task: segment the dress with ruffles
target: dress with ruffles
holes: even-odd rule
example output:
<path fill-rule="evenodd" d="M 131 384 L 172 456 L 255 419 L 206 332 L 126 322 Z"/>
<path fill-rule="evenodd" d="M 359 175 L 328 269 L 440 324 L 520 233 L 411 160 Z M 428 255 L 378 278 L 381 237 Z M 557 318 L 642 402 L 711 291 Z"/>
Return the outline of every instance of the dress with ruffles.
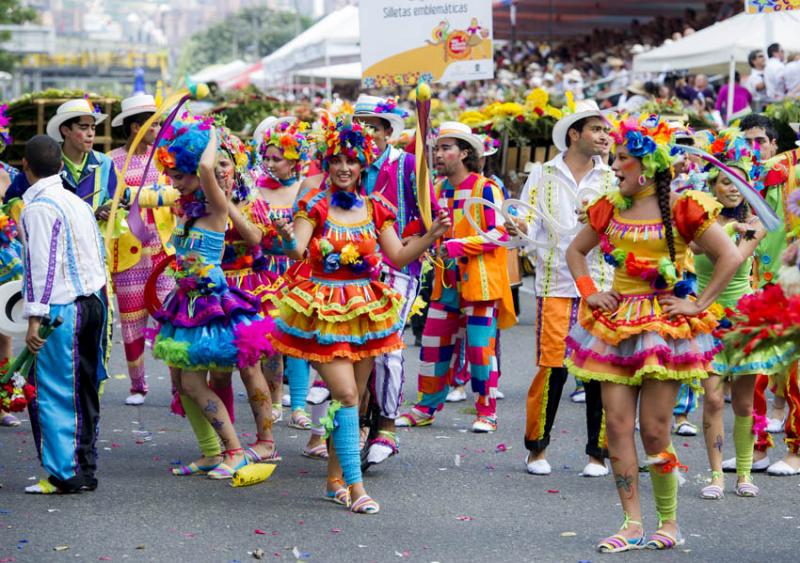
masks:
<path fill-rule="evenodd" d="M 679 315 L 670 316 L 663 313 L 658 298 L 671 294 L 674 286 L 671 282 L 663 289 L 655 289 L 650 282 L 628 272 L 623 263 L 615 269 L 613 287 L 622 297 L 616 310 L 610 313 L 582 305 L 578 321 L 570 332 L 566 342 L 572 353 L 566 362 L 569 371 L 579 378 L 639 386 L 646 379 L 674 380 L 688 382 L 694 378 L 705 379 L 711 361 L 722 346 L 711 335 L 717 324 L 717 317 L 708 310 L 694 316 Z M 661 259 L 670 255 L 661 220 L 635 220 L 622 218 L 609 197 L 602 197 L 587 209 L 589 225 L 601 236 L 605 234 L 612 245 L 625 252 L 627 259 L 656 269 Z M 673 203 L 672 216 L 676 264 L 684 264 L 688 244 L 699 237 L 715 222 L 722 206 L 703 192 L 686 191 Z"/>
<path fill-rule="evenodd" d="M 276 302 L 278 306 L 278 315 L 275 321 L 276 328 L 271 337 L 275 349 L 288 355 L 318 362 L 329 362 L 336 358 L 345 358 L 355 361 L 404 348 L 399 333 L 402 323 L 399 313 L 403 303 L 401 295 L 379 280 L 381 260 L 377 247 L 377 237 L 380 232 L 393 226 L 395 218 L 394 206 L 378 193 L 366 198 L 368 218 L 352 225 L 341 223 L 329 216 L 328 191 L 315 189 L 306 192 L 297 200 L 294 219 L 303 218 L 315 226 L 309 245 L 310 277 L 296 276 L 289 278 Z"/>
<path fill-rule="evenodd" d="M 224 371 L 255 365 L 263 355 L 271 355 L 272 349 L 267 336 L 273 327 L 272 320 L 259 315 L 261 304 L 259 298 L 239 288 L 229 286 L 220 266 L 226 234 L 192 226 L 184 234 L 184 225 L 179 225 L 173 237 L 173 243 L 176 249 L 176 265 L 173 272 L 177 284 L 153 317 L 161 324 L 154 349 L 154 356 L 172 367 L 195 371 L 219 370 Z"/>

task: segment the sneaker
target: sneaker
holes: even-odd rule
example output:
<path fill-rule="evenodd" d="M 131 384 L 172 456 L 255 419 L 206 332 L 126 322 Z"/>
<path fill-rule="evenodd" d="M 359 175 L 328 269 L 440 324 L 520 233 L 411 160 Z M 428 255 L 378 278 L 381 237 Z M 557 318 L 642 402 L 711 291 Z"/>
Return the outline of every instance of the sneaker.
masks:
<path fill-rule="evenodd" d="M 770 467 L 770 461 L 768 456 L 760 460 L 754 460 L 751 470 L 753 472 L 762 472 L 767 471 L 768 467 Z M 736 457 L 727 459 L 722 462 L 722 468 L 725 473 L 736 473 Z"/>
<path fill-rule="evenodd" d="M 395 427 L 413 427 L 430 426 L 434 421 L 434 416 L 427 415 L 419 411 L 415 408 L 412 408 L 409 412 L 400 414 L 395 421 Z"/>
<path fill-rule="evenodd" d="M 583 387 L 574 390 L 570 395 L 570 400 L 574 403 L 586 403 L 586 398 L 585 391 Z"/>
<path fill-rule="evenodd" d="M 550 465 L 546 459 L 542 459 L 534 461 L 530 461 L 530 453 L 526 458 L 526 468 L 528 473 L 534 475 L 549 475 L 552 470 Z"/>
<path fill-rule="evenodd" d="M 584 477 L 601 477 L 609 475 L 609 470 L 605 463 L 601 464 L 589 462 L 584 468 L 580 475 Z"/>
<path fill-rule="evenodd" d="M 384 431 L 380 431 L 378 437 L 371 442 L 367 454 L 367 463 L 371 465 L 379 464 L 394 455 L 398 453 L 398 440 L 395 432 Z"/>
<path fill-rule="evenodd" d="M 5 427 L 16 427 L 20 426 L 21 422 L 17 417 L 9 413 L 5 413 L 0 420 L 0 426 Z"/>
<path fill-rule="evenodd" d="M 505 396 L 503 392 L 498 389 L 497 389 L 495 393 L 495 396 L 496 400 L 504 400 L 505 398 Z"/>
<path fill-rule="evenodd" d="M 140 406 L 144 404 L 145 400 L 145 395 L 141 393 L 133 393 L 125 399 L 125 404 L 129 406 Z"/>
<path fill-rule="evenodd" d="M 673 432 L 678 435 L 683 436 L 697 436 L 698 430 L 696 426 L 688 421 L 681 422 L 683 423 L 673 425 Z"/>
<path fill-rule="evenodd" d="M 457 387 L 453 387 L 448 393 L 446 397 L 446 402 L 459 402 L 466 401 L 466 394 L 465 390 L 463 386 L 459 386 Z"/>
<path fill-rule="evenodd" d="M 482 416 L 478 416 L 473 423 L 471 428 L 472 432 L 479 433 L 492 433 L 496 431 L 497 427 L 497 419 L 494 417 Z"/>
<path fill-rule="evenodd" d="M 767 432 L 775 434 L 782 433 L 784 432 L 784 428 L 785 418 L 783 420 L 774 418 L 767 418 Z"/>
<path fill-rule="evenodd" d="M 307 395 L 306 401 L 314 405 L 319 405 L 326 401 L 330 398 L 330 392 L 328 388 L 319 386 L 313 386 L 309 391 Z"/>
<path fill-rule="evenodd" d="M 291 398 L 289 394 L 284 394 L 281 399 L 281 403 L 283 407 L 290 407 L 291 405 Z"/>
<path fill-rule="evenodd" d="M 796 470 L 787 463 L 785 461 L 781 460 L 769 466 L 767 470 L 767 474 L 774 476 L 787 476 L 800 475 L 800 470 Z"/>

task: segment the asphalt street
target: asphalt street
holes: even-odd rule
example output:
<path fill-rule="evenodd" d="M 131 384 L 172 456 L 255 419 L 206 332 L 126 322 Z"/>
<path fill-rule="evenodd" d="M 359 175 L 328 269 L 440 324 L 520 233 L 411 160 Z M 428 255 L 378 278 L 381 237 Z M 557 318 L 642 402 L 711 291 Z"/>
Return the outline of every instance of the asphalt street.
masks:
<path fill-rule="evenodd" d="M 321 499 L 326 465 L 300 456 L 308 433 L 277 424 L 276 436 L 283 459 L 269 481 L 250 488 L 236 488 L 200 477 L 176 478 L 168 473 L 171 465 L 192 460 L 198 452 L 187 421 L 169 414 L 169 380 L 166 368 L 149 358 L 147 363 L 151 392 L 144 407 L 123 406 L 128 386 L 121 343 L 114 348 L 110 381 L 102 400 L 99 487 L 96 492 L 65 496 L 28 496 L 21 491 L 44 475 L 36 459 L 27 419 L 18 429 L 0 429 L 0 562 L 145 561 L 248 562 L 263 551 L 263 560 L 325 562 L 482 562 L 689 561 L 796 562 L 800 551 L 800 478 L 755 477 L 762 494 L 756 499 L 738 499 L 730 489 L 722 501 L 705 501 L 698 498 L 707 465 L 701 437 L 674 439 L 681 460 L 689 466 L 688 481 L 680 490 L 679 517 L 687 545 L 672 552 L 636 552 L 619 555 L 599 555 L 593 550 L 597 539 L 615 532 L 623 519 L 611 478 L 583 479 L 585 428 L 582 406 L 563 397 L 548 457 L 555 471 L 547 478 L 525 473 L 523 439 L 525 394 L 533 374 L 533 307 L 530 295 L 523 295 L 523 311 L 519 325 L 503 334 L 501 389 L 507 398 L 499 403 L 499 429 L 494 435 L 470 434 L 471 403 L 448 404 L 432 427 L 400 431 L 401 454 L 367 473 L 367 489 L 382 505 L 377 516 L 356 515 Z M 237 426 L 245 442 L 253 440 L 249 410 L 237 381 Z M 418 348 L 408 347 L 406 398 L 415 398 Z M 651 531 L 656 524 L 648 476 L 641 476 L 646 527 Z M 726 457 L 732 455 L 731 412 L 726 413 Z M 783 455 L 785 448 L 780 443 L 772 458 Z"/>

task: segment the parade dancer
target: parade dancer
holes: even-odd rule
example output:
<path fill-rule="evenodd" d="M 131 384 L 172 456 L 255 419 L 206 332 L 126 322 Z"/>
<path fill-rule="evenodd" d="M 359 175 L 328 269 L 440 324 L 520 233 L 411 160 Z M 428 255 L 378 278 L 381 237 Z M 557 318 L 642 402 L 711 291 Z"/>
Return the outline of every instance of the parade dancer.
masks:
<path fill-rule="evenodd" d="M 617 552 L 641 548 L 670 549 L 683 542 L 677 523 L 677 471 L 681 466 L 670 440 L 672 410 L 680 383 L 696 378 L 705 378 L 710 361 L 719 348 L 711 334 L 718 321 L 708 310 L 742 262 L 741 255 L 716 220 L 722 206 L 706 194 L 689 190 L 678 196 L 671 195 L 672 178 L 670 148 L 674 132 L 658 115 L 625 118 L 611 134 L 617 146 L 613 168 L 620 183 L 620 190 L 601 198 L 587 209 L 588 224 L 567 248 L 567 262 L 585 304 L 567 338 L 571 354 L 565 366 L 581 379 L 601 382 L 609 454 L 625 522 L 618 533 L 601 541 L 597 547 L 600 552 Z M 638 405 L 640 432 L 650 472 L 659 524 L 657 532 L 645 539 L 639 496 L 639 467 L 634 440 Z M 688 243 L 693 242 L 717 259 L 706 289 L 696 300 L 688 296 L 688 284 L 679 278 Z M 600 292 L 591 276 L 586 256 L 599 244 L 607 261 L 615 267 L 613 290 Z"/>
<path fill-rule="evenodd" d="M 259 189 L 259 199 L 266 203 L 266 224 L 271 225 L 278 219 L 291 219 L 293 206 L 303 180 L 303 173 L 309 161 L 309 144 L 306 134 L 306 124 L 293 120 L 277 120 L 260 133 L 257 139 L 258 161 L 256 184 Z M 276 401 L 273 405 L 275 421 L 282 418 L 281 396 L 284 372 L 284 366 L 289 386 L 290 404 L 290 427 L 305 430 L 311 429 L 311 421 L 305 407 L 310 375 L 308 362 L 303 359 L 275 354 L 267 363 L 267 378 Z M 272 282 L 267 299 L 275 299 L 293 262 L 286 255 L 274 231 L 274 226 L 267 226 L 270 235 L 262 238 L 262 247 L 267 263 L 267 274 Z"/>
<path fill-rule="evenodd" d="M 36 397 L 30 401 L 29 410 L 33 434 L 39 457 L 49 477 L 25 489 L 26 493 L 37 494 L 70 493 L 97 489 L 97 454 L 95 449 L 99 419 L 99 387 L 107 377 L 105 362 L 107 339 L 104 334 L 107 328 L 106 273 L 103 251 L 104 244 L 90 207 L 78 197 L 63 189 L 59 172 L 62 166 L 60 148 L 54 140 L 45 136 L 36 136 L 26 144 L 23 169 L 30 186 L 23 195 L 25 205 L 21 219 L 25 242 L 24 315 L 28 320 L 27 347 L 37 356 L 28 380 L 36 388 Z M 45 341 L 38 336 L 43 317 L 64 321 Z"/>
<path fill-rule="evenodd" d="M 149 314 L 145 304 L 144 287 L 156 266 L 175 252 L 168 244 L 175 221 L 174 216 L 168 207 L 141 210 L 142 220 L 148 231 L 145 240 L 141 241 L 128 231 L 111 240 L 109 265 L 113 286 L 117 299 L 125 353 L 131 385 L 130 394 L 125 400 L 125 404 L 134 406 L 143 404 L 148 390 L 144 364 L 145 334 Z M 122 100 L 122 112 L 112 119 L 112 127 L 121 127 L 127 141 L 125 145 L 108 152 L 117 174 L 121 174 L 134 140 L 141 128 L 157 109 L 153 96 L 140 94 Z M 153 145 L 158 129 L 154 124 L 145 134 L 131 157 L 124 180 L 127 199 L 133 196 L 140 187 L 151 189 L 160 182 L 160 175 L 156 167 L 152 165 L 144 179 L 145 168 L 153 150 Z M 156 284 L 158 300 L 163 300 L 175 284 L 169 276 L 160 275 Z"/>
<path fill-rule="evenodd" d="M 293 223 L 277 222 L 287 256 L 300 260 L 307 251 L 312 273 L 309 279 L 293 279 L 283 290 L 275 332 L 271 339 L 276 349 L 290 356 L 301 357 L 313 362 L 330 389 L 333 401 L 326 422 L 334 445 L 329 450 L 328 477 L 325 497 L 337 503 L 347 505 L 356 513 L 375 514 L 380 506 L 367 494 L 362 481 L 360 462 L 358 402 L 364 391 L 373 366 L 373 358 L 402 348 L 400 312 L 404 297 L 379 280 L 381 260 L 377 247 L 398 269 L 419 258 L 451 224 L 446 216 L 437 217 L 428 233 L 402 242 L 393 228 L 396 215 L 392 205 L 378 192 L 364 197 L 361 174 L 375 159 L 375 146 L 369 131 L 353 120 L 351 115 L 343 113 L 334 120 L 323 114 L 318 144 L 328 176 L 323 190 L 308 190 L 297 202 Z"/>
<path fill-rule="evenodd" d="M 410 412 L 401 414 L 395 425 L 404 427 L 425 426 L 433 423 L 435 413 L 443 407 L 458 364 L 458 353 L 462 340 L 466 337 L 466 360 L 469 364 L 473 392 L 477 394 L 476 404 L 477 416 L 471 426 L 473 432 L 483 433 L 496 431 L 496 395 L 498 369 L 495 351 L 498 330 L 511 327 L 516 321 L 507 268 L 507 250 L 479 236 L 463 214 L 465 200 L 472 197 L 481 198 L 501 206 L 503 198 L 499 188 L 479 173 L 478 163 L 484 149 L 482 140 L 471 132 L 469 126 L 456 122 L 446 122 L 441 124 L 434 155 L 437 171 L 442 179 L 436 187 L 440 207 L 453 214 L 453 226 L 441 246 L 440 261 L 436 267 L 432 294 L 422 340 L 421 359 L 418 388 L 423 396 Z M 479 223 L 489 235 L 507 240 L 508 235 L 497 223 L 495 213 L 491 208 L 475 206 L 472 211 L 479 214 Z"/>
<path fill-rule="evenodd" d="M 258 298 L 237 288 L 228 286 L 220 266 L 228 217 L 229 203 L 216 178 L 217 134 L 209 119 L 192 118 L 185 114 L 182 121 L 170 124 L 156 150 L 157 163 L 181 195 L 179 202 L 181 217 L 172 241 L 176 249 L 175 279 L 177 284 L 154 317 L 161 324 L 153 352 L 155 357 L 164 361 L 170 368 L 170 374 L 190 421 L 197 418 L 198 411 L 208 421 L 225 446 L 221 456 L 212 455 L 213 449 L 204 449 L 204 456 L 193 464 L 197 473 L 207 473 L 211 479 L 230 479 L 235 471 L 247 464 L 247 458 L 230 419 L 228 409 L 217 393 L 208 387 L 206 378 L 209 371 L 228 371 L 236 367 L 243 369 L 260 361 L 262 356 L 271 352 L 266 337 L 272 322 L 259 316 L 260 302 Z M 206 436 L 202 437 L 194 428 L 202 444 L 207 444 Z"/>
<path fill-rule="evenodd" d="M 559 236 L 549 231 L 540 217 L 535 217 L 529 225 L 520 218 L 517 226 L 539 242 L 550 244 L 550 248 L 531 248 L 535 259 L 536 329 L 536 360 L 538 370 L 530 386 L 527 397 L 525 443 L 528 453 L 525 461 L 527 472 L 536 475 L 549 475 L 552 468 L 546 458 L 546 450 L 550 442 L 552 429 L 568 373 L 564 365 L 567 353 L 566 336 L 577 318 L 580 298 L 566 261 L 566 251 L 572 237 Z M 545 209 L 563 224 L 574 224 L 579 208 L 585 204 L 566 199 L 566 195 L 556 182 L 563 182 L 575 192 L 586 189 L 607 194 L 615 184 L 614 174 L 600 157 L 610 144 L 609 127 L 594 101 L 579 101 L 573 112 L 563 117 L 555 125 L 552 136 L 555 146 L 562 152 L 549 162 L 533 167 L 520 199 L 540 209 Z M 587 440 L 585 453 L 590 457 L 581 474 L 587 477 L 599 477 L 609 474 L 604 459 L 607 455 L 604 442 L 603 410 L 599 382 L 586 380 L 583 384 L 585 393 Z M 603 259 L 602 253 L 595 251 L 589 257 L 591 277 L 604 291 L 610 288 L 613 270 Z"/>

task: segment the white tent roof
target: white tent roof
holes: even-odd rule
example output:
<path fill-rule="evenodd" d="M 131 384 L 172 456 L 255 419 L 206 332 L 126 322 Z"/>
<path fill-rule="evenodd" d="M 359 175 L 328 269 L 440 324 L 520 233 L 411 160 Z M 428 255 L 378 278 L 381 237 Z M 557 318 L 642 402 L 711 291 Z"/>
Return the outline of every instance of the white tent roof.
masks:
<path fill-rule="evenodd" d="M 301 70 L 295 72 L 295 76 L 337 80 L 360 81 L 362 74 L 362 66 L 360 62 L 352 62 L 324 67 Z"/>
<path fill-rule="evenodd" d="M 777 42 L 781 44 L 787 52 L 800 51 L 800 14 L 796 12 L 778 12 L 774 13 L 750 14 L 743 13 L 698 31 L 680 40 L 634 57 L 633 68 L 634 72 L 663 72 L 686 69 L 709 72 L 721 71 L 728 67 L 732 54 L 737 64 L 747 66 L 748 53 L 755 49 L 766 49 L 769 44 Z"/>
<path fill-rule="evenodd" d="M 328 66 L 335 64 L 360 60 L 360 51 L 359 42 L 360 38 L 358 8 L 354 6 L 347 6 L 330 14 L 262 60 L 264 72 L 267 76 L 279 77 L 301 68 Z"/>
<path fill-rule="evenodd" d="M 214 64 L 204 68 L 190 77 L 194 82 L 213 83 L 220 83 L 231 79 L 239 75 L 251 67 L 251 64 L 239 59 L 223 64 Z"/>

